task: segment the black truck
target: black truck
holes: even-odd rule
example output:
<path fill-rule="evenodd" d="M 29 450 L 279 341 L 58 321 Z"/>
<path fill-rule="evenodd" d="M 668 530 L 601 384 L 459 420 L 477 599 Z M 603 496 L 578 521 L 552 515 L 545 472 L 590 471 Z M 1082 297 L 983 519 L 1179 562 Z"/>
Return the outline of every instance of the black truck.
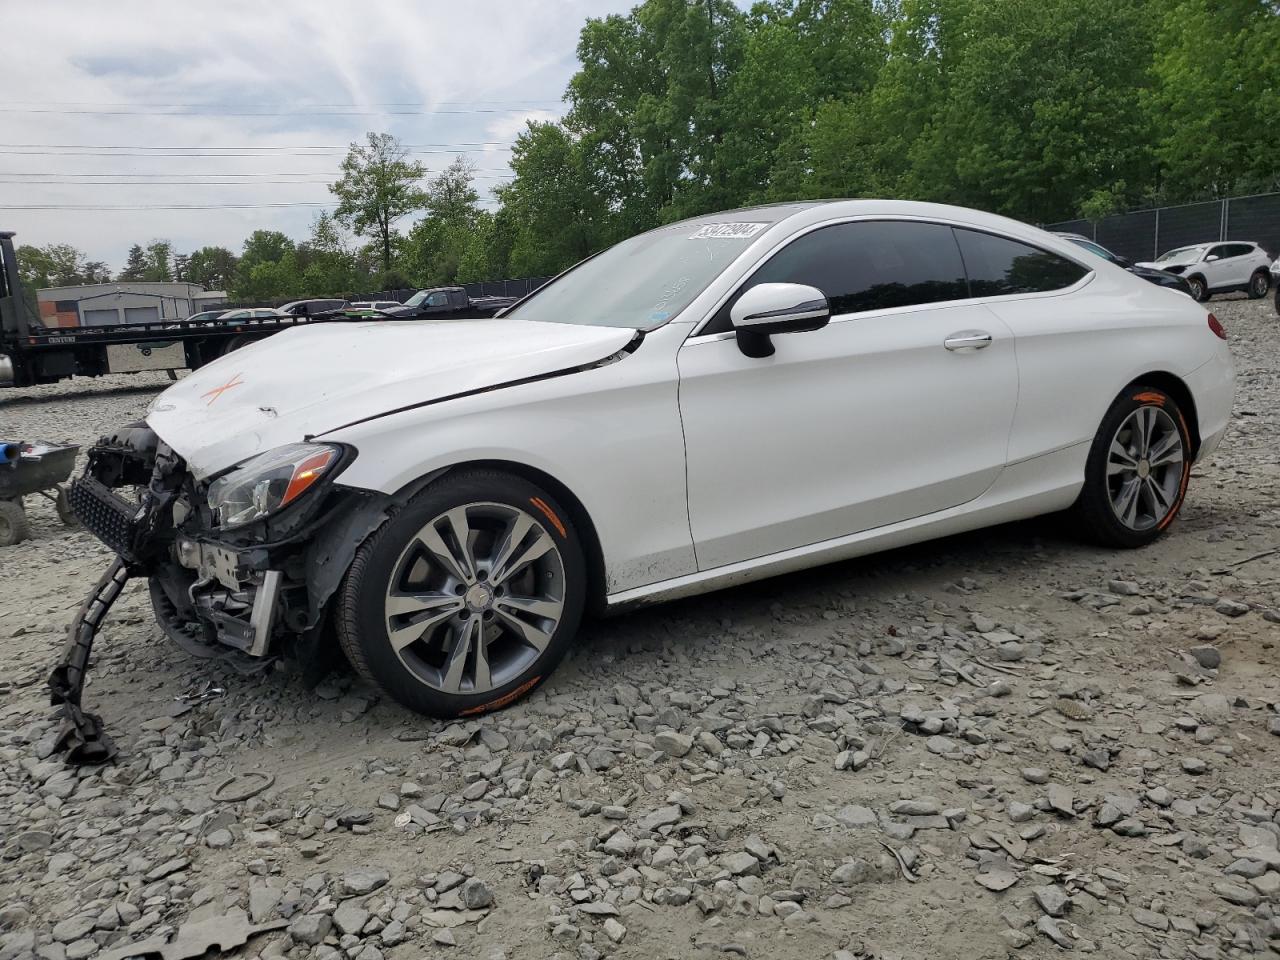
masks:
<path fill-rule="evenodd" d="M 12 232 L 0 232 L 0 387 L 19 387 L 55 382 L 72 377 L 165 370 L 195 369 L 239 347 L 285 329 L 331 319 L 347 319 L 340 314 L 300 316 L 273 315 L 236 320 L 175 321 L 95 327 L 46 328 L 25 299 L 19 277 Z"/>
<path fill-rule="evenodd" d="M 399 307 L 385 309 L 381 312 L 391 319 L 455 319 L 492 317 L 501 310 L 515 303 L 517 298 L 492 296 L 484 297 L 470 297 L 461 285 L 420 290 Z"/>

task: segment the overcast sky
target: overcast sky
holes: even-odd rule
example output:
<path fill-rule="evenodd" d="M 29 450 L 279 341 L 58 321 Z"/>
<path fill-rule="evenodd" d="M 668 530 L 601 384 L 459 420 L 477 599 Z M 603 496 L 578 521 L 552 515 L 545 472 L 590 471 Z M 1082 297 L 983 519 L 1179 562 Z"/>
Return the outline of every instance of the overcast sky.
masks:
<path fill-rule="evenodd" d="M 528 118 L 554 119 L 563 113 L 562 94 L 575 68 L 576 37 L 586 17 L 628 10 L 635 0 L 352 0 L 173 2 L 42 0 L 38 3 L 6 2 L 0 41 L 4 73 L 0 97 L 0 229 L 17 230 L 19 243 L 69 242 L 118 271 L 131 244 L 169 238 L 179 253 L 216 243 L 237 251 L 253 228 L 277 228 L 300 240 L 320 206 L 225 209 L 230 204 L 333 204 L 327 188 L 350 141 L 371 130 L 395 133 L 434 172 L 460 152 L 475 161 L 482 196 L 509 176 L 509 146 Z M 214 206 L 222 209 L 76 210 L 21 207 Z"/>

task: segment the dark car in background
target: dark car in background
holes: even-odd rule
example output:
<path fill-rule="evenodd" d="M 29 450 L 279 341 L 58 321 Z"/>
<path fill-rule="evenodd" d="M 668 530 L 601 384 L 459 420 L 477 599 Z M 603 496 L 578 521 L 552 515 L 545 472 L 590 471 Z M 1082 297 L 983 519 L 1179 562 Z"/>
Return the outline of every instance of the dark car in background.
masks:
<path fill-rule="evenodd" d="M 402 306 L 384 309 L 383 314 L 394 319 L 438 319 L 485 318 L 494 316 L 501 310 L 513 304 L 517 298 L 507 297 L 470 297 L 461 285 L 420 290 L 412 296 Z"/>
<path fill-rule="evenodd" d="M 1119 266 L 1133 274 L 1156 285 L 1178 290 L 1190 296 L 1195 296 L 1187 280 L 1173 273 L 1146 266 L 1140 266 L 1114 253 L 1097 243 L 1081 235 L 1070 233 L 1059 233 L 1057 235 Z"/>

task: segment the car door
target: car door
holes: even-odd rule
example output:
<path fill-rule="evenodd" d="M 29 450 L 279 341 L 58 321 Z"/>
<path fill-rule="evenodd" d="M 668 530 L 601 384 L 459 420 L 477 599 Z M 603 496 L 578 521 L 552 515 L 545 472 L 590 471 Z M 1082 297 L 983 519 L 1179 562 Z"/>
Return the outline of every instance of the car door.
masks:
<path fill-rule="evenodd" d="M 1208 249 L 1200 266 L 1209 289 L 1217 289 L 1234 283 L 1231 260 L 1231 244 L 1217 244 Z"/>
<path fill-rule="evenodd" d="M 1248 283 L 1255 266 L 1253 253 L 1255 248 L 1252 244 L 1244 243 L 1232 243 L 1226 245 L 1228 249 L 1228 255 L 1226 261 L 1229 265 L 1229 274 L 1230 278 L 1227 282 L 1234 285 L 1244 285 Z"/>
<path fill-rule="evenodd" d="M 793 239 L 763 264 L 679 351 L 680 407 L 685 434 L 690 521 L 699 568 L 708 569 L 858 532 L 963 504 L 984 492 L 1003 468 L 1018 386 L 1013 338 L 1007 326 L 983 306 L 966 301 L 968 287 L 957 245 L 949 226 L 914 221 L 855 221 L 818 227 Z M 822 330 L 773 336 L 775 355 L 758 360 L 743 355 L 730 329 L 728 314 L 734 299 L 751 286 L 766 282 L 806 283 L 824 291 L 832 307 L 832 320 Z"/>

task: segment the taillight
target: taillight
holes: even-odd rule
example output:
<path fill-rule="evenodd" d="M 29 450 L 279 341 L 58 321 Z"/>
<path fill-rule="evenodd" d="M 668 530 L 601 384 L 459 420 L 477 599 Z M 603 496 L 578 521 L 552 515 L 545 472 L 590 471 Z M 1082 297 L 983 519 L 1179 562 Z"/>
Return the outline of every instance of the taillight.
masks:
<path fill-rule="evenodd" d="M 1226 331 L 1214 314 L 1209 313 L 1207 317 L 1208 326 L 1213 333 L 1219 338 L 1225 341 L 1227 337 Z"/>

